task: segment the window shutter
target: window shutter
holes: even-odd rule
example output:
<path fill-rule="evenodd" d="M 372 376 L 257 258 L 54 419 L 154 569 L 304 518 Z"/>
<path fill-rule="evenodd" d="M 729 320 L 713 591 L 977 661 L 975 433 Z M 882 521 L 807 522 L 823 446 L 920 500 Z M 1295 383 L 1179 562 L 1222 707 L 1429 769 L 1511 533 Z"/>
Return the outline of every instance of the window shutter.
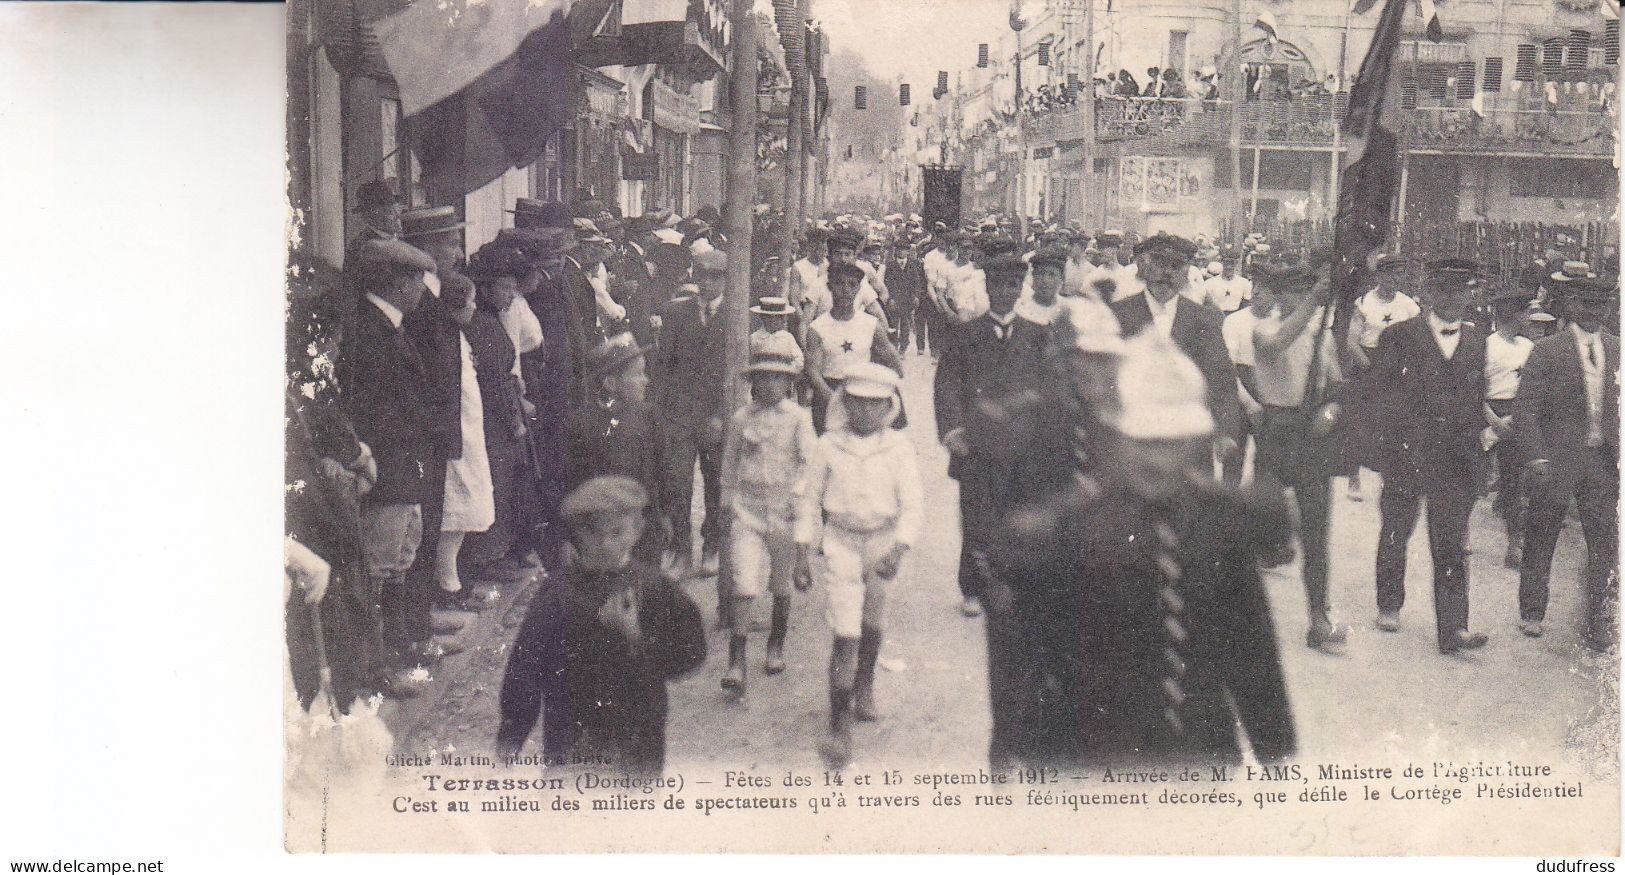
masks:
<path fill-rule="evenodd" d="M 1537 50 L 1533 44 L 1521 44 L 1518 46 L 1514 76 L 1514 80 L 1522 82 L 1533 82 L 1535 78 L 1536 60 Z"/>
<path fill-rule="evenodd" d="M 1474 96 L 1476 89 L 1476 70 L 1473 61 L 1464 61 L 1457 64 L 1456 75 L 1456 98 L 1463 100 L 1471 100 Z"/>
<path fill-rule="evenodd" d="M 1503 59 L 1498 57 L 1486 58 L 1484 67 L 1483 90 L 1487 92 L 1499 92 L 1501 88 Z"/>

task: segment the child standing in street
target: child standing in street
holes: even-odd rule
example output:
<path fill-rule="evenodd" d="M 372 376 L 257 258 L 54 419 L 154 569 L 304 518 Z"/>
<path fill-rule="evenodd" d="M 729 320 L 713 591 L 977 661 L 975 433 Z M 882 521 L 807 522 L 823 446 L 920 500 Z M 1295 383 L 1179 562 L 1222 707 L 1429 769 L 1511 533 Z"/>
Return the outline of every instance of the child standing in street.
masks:
<path fill-rule="evenodd" d="M 664 768 L 668 681 L 696 669 L 705 660 L 705 632 L 697 607 L 672 581 L 655 568 L 633 558 L 633 550 L 643 533 L 649 496 L 642 485 L 623 475 L 590 478 L 563 498 L 562 513 L 574 551 L 559 584 L 547 584 L 536 595 L 513 646 L 503 680 L 498 750 L 504 756 L 518 754 L 540 715 L 544 722 L 543 748 L 548 763 L 594 762 L 636 775 L 659 775 Z"/>
<path fill-rule="evenodd" d="M 751 385 L 751 401 L 735 411 L 726 437 L 722 465 L 722 503 L 728 522 L 728 559 L 732 573 L 731 635 L 728 667 L 720 686 L 745 694 L 747 674 L 745 654 L 753 600 L 767 590 L 773 597 L 765 670 L 770 676 L 785 670 L 783 651 L 791 603 L 791 582 L 804 589 L 810 578 L 795 546 L 796 522 L 817 442 L 810 415 L 791 395 L 802 366 L 800 349 L 787 331 L 752 336 L 750 366 L 745 370 Z"/>
<path fill-rule="evenodd" d="M 888 427 L 901 411 L 898 374 L 880 364 L 864 363 L 849 367 L 834 400 L 845 411 L 844 421 L 820 438 L 796 526 L 799 561 L 806 561 L 818 539 L 818 522 L 823 516 L 822 547 L 828 596 L 828 616 L 835 635 L 829 668 L 830 700 L 829 733 L 818 747 L 831 768 L 843 768 L 851 761 L 851 718 L 869 721 L 879 719 L 873 696 L 874 672 L 882 644 L 887 593 L 903 559 L 919 534 L 923 515 L 923 493 L 913 447 L 906 436 Z"/>

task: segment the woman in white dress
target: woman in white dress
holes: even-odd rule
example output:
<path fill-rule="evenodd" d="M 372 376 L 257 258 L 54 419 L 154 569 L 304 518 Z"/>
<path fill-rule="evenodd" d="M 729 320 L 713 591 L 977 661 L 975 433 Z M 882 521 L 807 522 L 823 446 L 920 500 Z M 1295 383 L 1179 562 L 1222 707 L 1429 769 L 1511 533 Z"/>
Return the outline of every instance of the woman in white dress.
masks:
<path fill-rule="evenodd" d="M 447 462 L 443 512 L 436 559 L 436 578 L 442 590 L 453 593 L 463 589 L 457 569 L 458 556 L 466 534 L 488 530 L 495 521 L 493 487 L 485 443 L 482 402 L 471 347 L 459 331 L 461 374 L 460 412 L 461 456 Z M 464 276 L 454 274 L 443 278 L 441 296 L 454 319 L 461 325 L 467 325 L 475 311 L 474 284 Z"/>

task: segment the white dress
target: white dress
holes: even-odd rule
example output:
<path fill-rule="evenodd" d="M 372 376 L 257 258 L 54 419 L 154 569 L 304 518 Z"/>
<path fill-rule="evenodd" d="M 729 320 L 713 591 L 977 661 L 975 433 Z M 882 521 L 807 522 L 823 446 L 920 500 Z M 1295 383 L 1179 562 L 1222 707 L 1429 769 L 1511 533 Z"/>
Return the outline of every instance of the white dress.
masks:
<path fill-rule="evenodd" d="M 473 361 L 472 350 L 466 338 L 459 333 L 461 364 L 460 425 L 462 452 L 460 458 L 450 460 L 447 465 L 441 532 L 480 532 L 489 529 L 495 520 L 495 513 L 492 482 L 484 438 L 482 401 Z"/>

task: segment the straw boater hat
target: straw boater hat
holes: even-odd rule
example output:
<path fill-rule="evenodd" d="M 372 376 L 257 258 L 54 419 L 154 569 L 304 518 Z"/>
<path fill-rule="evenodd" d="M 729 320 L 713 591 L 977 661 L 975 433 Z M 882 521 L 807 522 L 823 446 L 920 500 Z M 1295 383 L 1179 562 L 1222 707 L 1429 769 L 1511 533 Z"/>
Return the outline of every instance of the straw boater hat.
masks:
<path fill-rule="evenodd" d="M 759 299 L 758 303 L 750 308 L 750 312 L 764 316 L 789 316 L 796 312 L 789 304 L 786 298 L 774 296 L 765 296 Z"/>
<path fill-rule="evenodd" d="M 358 256 L 360 265 L 370 269 L 398 269 L 404 271 L 434 272 L 437 268 L 436 262 L 429 254 L 399 239 L 390 238 L 366 241 L 361 248 Z"/>
<path fill-rule="evenodd" d="M 1103 421 L 1121 435 L 1136 440 L 1172 440 L 1205 437 L 1213 433 L 1214 422 L 1207 405 L 1205 382 L 1199 368 L 1171 342 L 1155 331 L 1143 331 L 1124 343 L 1117 376 L 1118 402 L 1113 409 L 1103 411 Z"/>
<path fill-rule="evenodd" d="M 746 374 L 763 373 L 780 373 L 794 376 L 802 372 L 802 354 L 794 338 L 787 333 L 777 332 L 764 337 L 760 336 L 752 338 L 750 346 L 750 362 L 745 370 Z"/>
<path fill-rule="evenodd" d="M 1550 279 L 1559 283 L 1565 283 L 1584 278 L 1594 276 L 1587 261 L 1569 260 L 1562 263 L 1561 268 L 1550 275 Z"/>
<path fill-rule="evenodd" d="M 418 208 L 406 211 L 401 216 L 402 238 L 406 239 L 422 237 L 454 231 L 467 227 L 469 223 L 459 220 L 455 207 L 448 206 Z"/>

